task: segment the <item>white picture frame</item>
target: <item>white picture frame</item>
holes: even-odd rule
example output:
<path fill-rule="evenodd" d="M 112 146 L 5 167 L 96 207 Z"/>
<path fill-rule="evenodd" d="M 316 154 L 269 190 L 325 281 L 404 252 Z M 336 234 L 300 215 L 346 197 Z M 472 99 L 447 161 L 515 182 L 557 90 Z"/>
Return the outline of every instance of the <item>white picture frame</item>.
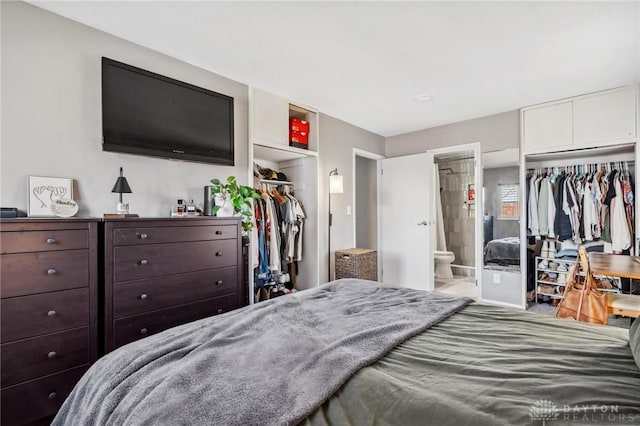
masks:
<path fill-rule="evenodd" d="M 28 178 L 28 188 L 29 192 L 28 197 L 28 216 L 41 217 L 50 217 L 55 216 L 50 208 L 53 201 L 62 198 L 73 199 L 73 179 L 69 178 L 34 176 L 29 175 Z"/>

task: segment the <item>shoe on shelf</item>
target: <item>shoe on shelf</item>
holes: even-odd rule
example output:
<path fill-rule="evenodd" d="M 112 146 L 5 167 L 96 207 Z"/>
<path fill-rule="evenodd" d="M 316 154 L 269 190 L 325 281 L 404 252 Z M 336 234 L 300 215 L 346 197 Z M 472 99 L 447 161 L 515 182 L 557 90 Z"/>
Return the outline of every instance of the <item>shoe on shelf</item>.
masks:
<path fill-rule="evenodd" d="M 542 246 L 541 253 L 541 257 L 545 258 L 545 259 L 549 257 L 549 245 L 547 240 L 544 240 Z"/>
<path fill-rule="evenodd" d="M 548 262 L 547 260 L 543 260 L 538 264 L 538 268 L 541 269 L 548 269 Z"/>
<path fill-rule="evenodd" d="M 562 263 L 558 265 L 557 270 L 559 272 L 568 272 L 568 270 L 566 264 Z"/>

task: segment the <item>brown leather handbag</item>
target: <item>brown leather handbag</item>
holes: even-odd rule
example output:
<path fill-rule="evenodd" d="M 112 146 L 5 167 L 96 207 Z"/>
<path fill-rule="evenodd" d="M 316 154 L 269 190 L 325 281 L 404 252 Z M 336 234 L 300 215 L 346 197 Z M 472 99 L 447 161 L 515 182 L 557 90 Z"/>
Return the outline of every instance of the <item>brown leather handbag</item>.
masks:
<path fill-rule="evenodd" d="M 596 278 L 591 273 L 587 253 L 585 247 L 580 247 L 579 252 L 580 260 L 576 262 L 566 286 L 563 298 L 559 304 L 556 313 L 557 317 L 569 318 L 579 321 L 606 325 L 608 321 L 607 304 L 607 295 L 598 289 Z M 579 274 L 581 267 L 584 273 L 584 277 Z"/>

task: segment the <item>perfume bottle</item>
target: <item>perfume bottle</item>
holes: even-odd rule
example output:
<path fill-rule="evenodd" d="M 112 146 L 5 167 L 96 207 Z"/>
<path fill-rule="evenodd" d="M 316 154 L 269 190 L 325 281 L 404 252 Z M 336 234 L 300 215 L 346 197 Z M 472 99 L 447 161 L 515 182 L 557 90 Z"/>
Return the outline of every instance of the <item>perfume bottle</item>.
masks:
<path fill-rule="evenodd" d="M 171 216 L 174 217 L 180 217 L 185 216 L 186 208 L 186 206 L 183 199 L 178 199 L 176 205 L 172 206 L 171 212 Z"/>
<path fill-rule="evenodd" d="M 195 204 L 193 199 L 190 199 L 185 208 L 185 211 L 186 215 L 191 216 L 197 216 L 198 214 L 197 207 Z"/>

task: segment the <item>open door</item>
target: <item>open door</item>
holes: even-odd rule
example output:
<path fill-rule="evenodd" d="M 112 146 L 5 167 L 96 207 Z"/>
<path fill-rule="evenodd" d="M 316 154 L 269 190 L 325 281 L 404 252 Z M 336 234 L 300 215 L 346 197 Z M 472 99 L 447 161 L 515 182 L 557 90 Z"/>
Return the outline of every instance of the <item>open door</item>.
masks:
<path fill-rule="evenodd" d="M 380 246 L 382 254 L 382 282 L 385 284 L 432 291 L 434 287 L 434 262 L 433 231 L 434 227 L 433 206 L 433 178 L 434 158 L 431 152 L 382 160 L 382 178 L 380 196 L 380 211 L 382 227 Z"/>

